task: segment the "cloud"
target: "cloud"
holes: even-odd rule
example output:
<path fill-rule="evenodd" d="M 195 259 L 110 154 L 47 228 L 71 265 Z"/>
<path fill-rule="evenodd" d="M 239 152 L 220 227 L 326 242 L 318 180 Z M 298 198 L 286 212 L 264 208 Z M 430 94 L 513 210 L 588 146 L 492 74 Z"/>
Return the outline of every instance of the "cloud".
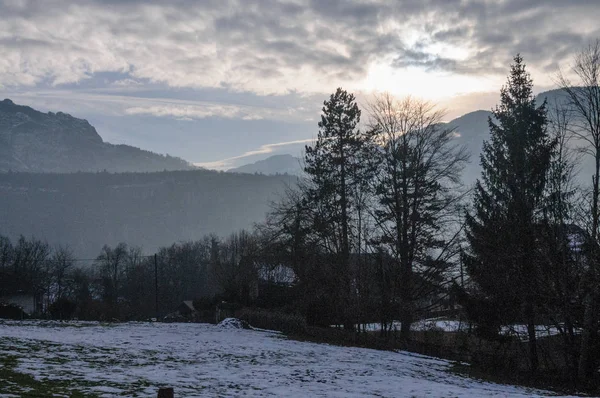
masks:
<path fill-rule="evenodd" d="M 132 84 L 122 84 L 106 89 L 84 90 L 63 90 L 53 89 L 25 91 L 3 91 L 2 95 L 19 103 L 28 105 L 41 110 L 70 112 L 76 115 L 80 112 L 87 114 L 97 113 L 115 116 L 149 116 L 182 120 L 200 120 L 210 118 L 237 119 L 247 121 L 268 120 L 286 122 L 303 122 L 307 120 L 317 120 L 319 109 L 319 101 L 312 97 L 306 98 L 283 98 L 279 101 L 270 101 L 268 97 L 259 102 L 258 97 L 250 96 L 240 97 L 230 96 L 229 103 L 212 93 L 205 96 L 215 96 L 213 101 L 201 99 L 183 99 L 175 98 L 166 90 L 153 91 L 147 92 Z M 127 88 L 136 87 L 136 91 L 125 93 L 113 90 L 113 87 Z"/>
<path fill-rule="evenodd" d="M 231 119 L 240 119 L 246 121 L 268 120 L 287 121 L 303 121 L 307 119 L 312 120 L 319 114 L 312 109 L 292 108 L 285 106 L 254 106 L 242 104 L 229 104 L 210 101 L 179 100 L 164 98 L 149 98 L 121 97 L 125 115 L 145 115 L 159 117 L 170 117 L 178 119 L 204 119 L 213 117 Z M 130 106 L 137 103 L 141 105 Z M 111 99 L 116 97 L 110 95 Z"/>
<path fill-rule="evenodd" d="M 129 115 L 148 115 L 160 117 L 168 116 L 183 120 L 202 119 L 212 117 L 216 117 L 247 120 L 259 120 L 263 119 L 262 115 L 249 113 L 242 108 L 236 106 L 215 104 L 195 105 L 175 105 L 172 104 L 168 105 L 137 106 L 125 108 L 125 113 Z"/>
<path fill-rule="evenodd" d="M 212 162 L 208 162 L 194 163 L 196 166 L 210 169 L 221 170 L 226 170 L 234 166 L 236 161 L 249 157 L 259 155 L 264 155 L 273 153 L 278 149 L 283 147 L 302 144 L 306 144 L 314 142 L 314 139 L 301 139 L 303 140 L 298 140 L 283 142 L 262 145 L 257 149 L 246 152 L 240 155 Z"/>
<path fill-rule="evenodd" d="M 327 93 L 339 86 L 357 89 L 374 64 L 386 63 L 399 70 L 412 67 L 455 74 L 488 75 L 505 75 L 512 56 L 520 51 L 542 80 L 557 63 L 569 58 L 587 41 L 600 34 L 597 24 L 600 9 L 594 1 L 522 0 L 489 1 L 469 0 L 216 0 L 201 1 L 177 0 L 171 2 L 134 0 L 66 2 L 55 0 L 41 2 L 0 0 L 0 85 L 6 87 L 50 85 L 55 86 L 80 82 L 103 72 L 113 72 L 127 76 L 117 86 L 141 81 L 174 87 L 211 88 L 262 95 L 290 93 Z"/>
<path fill-rule="evenodd" d="M 117 80 L 111 83 L 111 86 L 120 87 L 129 87 L 142 86 L 143 84 L 142 82 L 136 81 L 137 80 L 126 78 L 128 79 L 125 79 Z"/>

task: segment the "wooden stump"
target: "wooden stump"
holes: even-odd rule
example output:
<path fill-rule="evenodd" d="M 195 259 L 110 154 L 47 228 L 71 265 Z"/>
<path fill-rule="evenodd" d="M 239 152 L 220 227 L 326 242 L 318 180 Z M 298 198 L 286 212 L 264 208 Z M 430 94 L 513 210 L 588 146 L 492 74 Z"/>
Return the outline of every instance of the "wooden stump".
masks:
<path fill-rule="evenodd" d="M 158 392 L 158 397 L 156 398 L 174 398 L 174 389 L 172 388 L 160 388 Z"/>

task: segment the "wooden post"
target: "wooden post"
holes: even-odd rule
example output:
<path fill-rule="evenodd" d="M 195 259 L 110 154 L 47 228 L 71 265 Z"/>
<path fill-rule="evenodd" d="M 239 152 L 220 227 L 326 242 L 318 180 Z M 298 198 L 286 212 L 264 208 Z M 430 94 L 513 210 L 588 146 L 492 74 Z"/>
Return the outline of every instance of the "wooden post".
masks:
<path fill-rule="evenodd" d="M 172 388 L 160 388 L 158 392 L 158 397 L 156 398 L 174 398 L 174 389 Z"/>
<path fill-rule="evenodd" d="M 159 319 L 158 298 L 158 272 L 157 259 L 157 255 L 155 252 L 154 257 L 155 277 L 155 315 L 157 320 Z"/>

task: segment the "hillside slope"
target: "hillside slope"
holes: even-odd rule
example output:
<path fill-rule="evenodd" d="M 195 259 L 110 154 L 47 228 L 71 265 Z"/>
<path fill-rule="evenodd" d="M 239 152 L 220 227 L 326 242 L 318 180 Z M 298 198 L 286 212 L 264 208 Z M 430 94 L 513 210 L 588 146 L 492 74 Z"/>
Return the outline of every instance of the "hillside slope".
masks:
<path fill-rule="evenodd" d="M 69 244 L 79 257 L 96 257 L 104 244 L 114 245 L 122 241 L 132 245 L 141 246 L 147 252 L 178 241 L 199 239 L 205 234 L 225 235 L 242 228 L 250 228 L 254 223 L 263 221 L 271 201 L 276 200 L 287 184 L 294 183 L 294 177 L 233 174 L 203 170 L 147 173 L 84 173 L 60 174 L 0 173 L 0 234 L 15 239 L 21 234 L 46 240 L 51 244 Z"/>
<path fill-rule="evenodd" d="M 43 113 L 29 107 L 15 104 L 9 98 L 0 102 L 0 171 L 58 172 L 99 171 L 123 172 L 127 171 L 140 172 L 171 170 L 184 170 L 194 168 L 181 158 L 165 156 L 126 145 L 114 145 L 104 142 L 93 126 L 86 121 L 61 112 L 55 113 L 51 112 Z"/>

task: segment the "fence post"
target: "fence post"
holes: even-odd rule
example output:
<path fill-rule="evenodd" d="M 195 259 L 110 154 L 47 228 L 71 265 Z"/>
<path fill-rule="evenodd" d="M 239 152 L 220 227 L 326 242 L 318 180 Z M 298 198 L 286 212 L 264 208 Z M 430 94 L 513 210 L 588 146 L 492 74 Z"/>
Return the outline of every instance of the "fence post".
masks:
<path fill-rule="evenodd" d="M 155 278 L 155 314 L 157 321 L 159 318 L 159 313 L 158 292 L 158 272 L 157 259 L 157 255 L 155 252 L 154 257 Z"/>
<path fill-rule="evenodd" d="M 159 388 L 158 395 L 158 397 L 156 398 L 174 398 L 174 389 L 172 388 Z"/>

